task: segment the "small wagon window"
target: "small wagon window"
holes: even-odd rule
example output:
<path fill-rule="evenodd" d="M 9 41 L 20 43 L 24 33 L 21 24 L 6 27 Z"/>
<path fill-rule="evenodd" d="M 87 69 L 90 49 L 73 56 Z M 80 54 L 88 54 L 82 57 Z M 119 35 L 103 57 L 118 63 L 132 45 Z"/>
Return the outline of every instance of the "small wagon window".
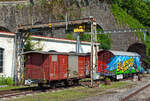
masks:
<path fill-rule="evenodd" d="M 4 52 L 3 54 L 4 50 L 3 48 L 0 48 L 0 73 L 4 72 L 3 71 L 3 56 Z"/>

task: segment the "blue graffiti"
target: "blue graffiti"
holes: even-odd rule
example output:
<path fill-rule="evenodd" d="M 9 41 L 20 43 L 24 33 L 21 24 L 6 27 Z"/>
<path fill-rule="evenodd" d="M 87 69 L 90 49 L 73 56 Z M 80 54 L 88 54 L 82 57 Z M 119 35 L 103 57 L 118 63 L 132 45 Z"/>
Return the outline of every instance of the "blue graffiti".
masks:
<path fill-rule="evenodd" d="M 130 63 L 130 59 L 133 59 L 132 63 L 134 64 L 132 65 L 131 65 L 128 63 L 129 64 L 125 63 L 127 67 L 128 66 L 129 67 L 129 71 L 131 71 L 133 69 L 137 70 L 138 68 L 139 66 L 140 68 L 140 56 L 135 57 L 131 56 L 115 56 L 111 58 L 110 59 L 109 61 L 111 62 L 107 63 L 107 68 L 104 70 L 113 71 L 117 69 L 117 63 L 122 63 L 122 64 L 127 61 L 128 62 L 129 61 Z"/>

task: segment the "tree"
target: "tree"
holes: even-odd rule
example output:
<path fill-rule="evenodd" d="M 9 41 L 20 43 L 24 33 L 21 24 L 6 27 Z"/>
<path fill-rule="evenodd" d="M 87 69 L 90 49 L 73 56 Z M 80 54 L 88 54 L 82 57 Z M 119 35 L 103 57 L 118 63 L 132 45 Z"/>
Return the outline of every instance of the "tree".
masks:
<path fill-rule="evenodd" d="M 111 40 L 109 34 L 98 34 L 97 37 L 97 42 L 100 43 L 99 48 L 100 49 L 104 49 L 108 50 L 111 49 Z"/>
<path fill-rule="evenodd" d="M 34 50 L 39 51 L 41 51 L 43 48 L 43 46 L 40 46 L 40 41 L 36 42 L 32 42 L 32 38 L 33 37 L 29 36 L 26 41 L 24 45 L 24 52 L 29 51 L 36 51 Z"/>
<path fill-rule="evenodd" d="M 139 23 L 141 23 L 146 26 L 149 26 L 150 28 L 150 2 L 145 2 L 142 0 L 111 0 L 124 10 L 130 15 L 134 17 L 135 18 L 141 22 Z"/>
<path fill-rule="evenodd" d="M 111 39 L 109 35 L 109 34 L 98 34 L 97 37 L 97 41 L 100 45 L 99 44 L 99 49 L 104 49 L 108 50 L 111 49 Z M 82 41 L 86 41 L 90 42 L 91 40 L 91 35 L 88 33 L 83 33 L 85 34 L 80 34 L 80 40 Z M 69 39 L 76 39 L 73 34 L 69 33 L 71 34 L 67 34 L 66 38 Z M 99 33 L 99 31 L 97 32 Z"/>

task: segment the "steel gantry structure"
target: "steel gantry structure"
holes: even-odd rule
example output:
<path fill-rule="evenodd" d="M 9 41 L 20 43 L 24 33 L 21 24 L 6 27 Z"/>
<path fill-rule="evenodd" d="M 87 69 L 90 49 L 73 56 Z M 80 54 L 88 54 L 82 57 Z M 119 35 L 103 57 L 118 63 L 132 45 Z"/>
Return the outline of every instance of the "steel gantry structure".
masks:
<path fill-rule="evenodd" d="M 23 75 L 24 68 L 23 70 L 24 62 L 24 58 L 22 54 L 23 52 L 24 44 L 31 33 L 40 31 L 42 29 L 49 29 L 53 30 L 53 28 L 65 27 L 67 25 L 66 29 L 67 28 L 70 28 L 67 26 L 71 25 L 75 25 L 79 26 L 75 28 L 74 31 L 77 35 L 77 37 L 76 52 L 78 53 L 80 49 L 80 33 L 82 32 L 86 32 L 86 28 L 78 27 L 88 23 L 90 25 L 91 41 L 91 61 L 90 65 L 91 69 L 91 86 L 93 86 L 93 73 L 96 72 L 97 64 L 97 62 L 98 58 L 96 52 L 97 54 L 97 34 L 102 34 L 111 33 L 109 34 L 118 33 L 135 32 L 150 32 L 150 29 L 121 29 L 107 30 L 103 30 L 99 32 L 101 33 L 97 33 L 97 26 L 96 19 L 92 17 L 90 17 L 88 18 L 78 20 L 74 20 L 65 22 L 52 22 L 47 24 L 29 25 L 18 25 L 18 29 L 16 33 L 16 68 L 14 69 L 15 75 L 14 73 L 15 81 L 16 83 L 21 80 L 21 74 L 23 77 L 24 73 Z"/>
<path fill-rule="evenodd" d="M 19 80 L 20 82 L 22 77 L 23 79 L 24 71 L 24 58 L 22 54 L 24 51 L 24 44 L 30 35 L 33 33 L 49 29 L 52 30 L 56 30 L 53 28 L 59 28 L 63 27 L 69 28 L 69 26 L 72 26 L 79 30 L 75 32 L 77 35 L 77 41 L 76 48 L 76 52 L 79 53 L 80 47 L 80 31 L 84 32 L 86 28 L 85 29 L 81 28 L 78 29 L 78 27 L 83 26 L 89 25 L 92 26 L 93 24 L 93 18 L 89 17 L 91 18 L 87 18 L 76 20 L 67 21 L 57 22 L 53 22 L 46 24 L 30 25 L 18 25 L 18 26 L 15 39 L 16 47 L 16 68 L 14 70 L 14 75 L 15 83 L 17 84 Z M 91 29 L 90 31 L 92 31 Z M 66 26 L 67 24 L 67 27 Z"/>

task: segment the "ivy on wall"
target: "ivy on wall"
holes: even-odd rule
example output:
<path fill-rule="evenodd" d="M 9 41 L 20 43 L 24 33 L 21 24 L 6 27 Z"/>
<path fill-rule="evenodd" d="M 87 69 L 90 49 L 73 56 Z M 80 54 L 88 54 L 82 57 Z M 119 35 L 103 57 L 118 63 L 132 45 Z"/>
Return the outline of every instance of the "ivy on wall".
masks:
<path fill-rule="evenodd" d="M 130 15 L 124 10 L 116 4 L 112 4 L 111 6 L 112 12 L 118 25 L 118 27 L 121 26 L 122 23 L 132 29 L 133 28 L 147 28 L 147 27 L 142 25 L 139 20 L 136 19 Z M 136 35 L 137 33 L 138 41 L 142 40 L 141 41 L 146 45 L 146 54 L 148 57 L 148 51 L 150 47 L 150 41 L 149 43 L 150 37 L 149 38 L 148 34 L 144 40 L 144 34 L 141 32 L 137 32 Z"/>

